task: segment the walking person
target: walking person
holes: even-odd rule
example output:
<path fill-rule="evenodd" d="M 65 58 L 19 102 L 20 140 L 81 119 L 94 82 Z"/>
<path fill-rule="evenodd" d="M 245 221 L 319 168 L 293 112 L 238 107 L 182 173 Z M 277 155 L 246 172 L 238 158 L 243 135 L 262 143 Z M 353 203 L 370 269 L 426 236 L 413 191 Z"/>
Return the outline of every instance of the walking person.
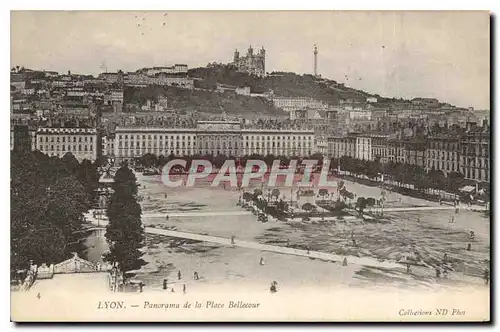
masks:
<path fill-rule="evenodd" d="M 234 246 L 235 242 L 235 237 L 233 234 L 231 237 L 231 244 L 233 244 Z"/>
<path fill-rule="evenodd" d="M 260 258 L 260 263 L 258 263 L 262 266 L 266 264 L 265 263 L 263 257 Z"/>
<path fill-rule="evenodd" d="M 343 266 L 347 266 L 348 262 L 347 263 L 347 258 L 346 256 L 343 260 Z"/>
<path fill-rule="evenodd" d="M 163 290 L 166 290 L 167 288 L 167 279 L 163 279 Z"/>
<path fill-rule="evenodd" d="M 194 274 L 193 278 L 194 276 L 194 280 L 198 280 L 199 278 L 198 272 L 195 271 Z"/>
<path fill-rule="evenodd" d="M 490 273 L 488 269 L 485 269 L 484 272 L 484 276 L 485 284 L 488 285 L 489 283 L 490 277 Z"/>
<path fill-rule="evenodd" d="M 183 284 L 183 293 L 186 294 L 186 286 L 187 285 Z"/>
<path fill-rule="evenodd" d="M 181 273 L 179 269 L 177 276 L 178 274 L 178 280 L 181 280 Z"/>
<path fill-rule="evenodd" d="M 277 292 L 277 282 L 275 281 L 274 280 L 271 284 L 270 290 L 272 294 L 273 293 Z"/>

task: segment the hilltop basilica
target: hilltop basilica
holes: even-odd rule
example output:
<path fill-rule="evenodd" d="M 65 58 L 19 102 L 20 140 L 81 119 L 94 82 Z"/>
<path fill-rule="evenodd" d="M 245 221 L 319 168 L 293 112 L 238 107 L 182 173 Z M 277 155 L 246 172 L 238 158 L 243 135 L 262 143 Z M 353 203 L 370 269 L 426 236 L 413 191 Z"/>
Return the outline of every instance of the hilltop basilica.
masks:
<path fill-rule="evenodd" d="M 254 54 L 254 49 L 250 46 L 247 51 L 247 55 L 243 57 L 240 57 L 239 51 L 235 49 L 234 57 L 232 65 L 236 66 L 240 72 L 246 72 L 258 76 L 265 76 L 265 49 L 262 47 L 260 51 Z"/>

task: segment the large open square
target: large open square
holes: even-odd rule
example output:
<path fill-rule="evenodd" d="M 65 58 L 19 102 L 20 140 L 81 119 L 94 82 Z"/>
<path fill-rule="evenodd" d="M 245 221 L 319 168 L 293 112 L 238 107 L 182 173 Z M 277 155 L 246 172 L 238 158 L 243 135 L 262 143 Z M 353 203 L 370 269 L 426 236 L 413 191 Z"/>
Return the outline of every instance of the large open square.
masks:
<path fill-rule="evenodd" d="M 281 221 L 260 222 L 256 216 L 237 205 L 241 193 L 234 188 L 211 187 L 208 182 L 197 182 L 195 187 L 169 188 L 162 183 L 159 176 L 145 176 L 136 172 L 141 200 L 144 227 L 203 235 L 209 237 L 227 239 L 227 244 L 150 234 L 147 236 L 146 257 L 149 264 L 138 274 L 138 278 L 145 281 L 148 290 L 162 290 L 163 280 L 167 278 L 167 288 L 173 287 L 175 291 L 182 291 L 182 284 L 190 291 L 241 283 L 258 291 L 267 291 L 271 282 L 276 280 L 282 289 L 299 287 L 313 281 L 321 287 L 400 287 L 407 288 L 416 287 L 435 288 L 471 286 L 484 287 L 482 276 L 484 269 L 489 267 L 490 242 L 488 217 L 485 213 L 468 211 L 462 208 L 457 214 L 454 210 L 387 212 L 382 216 L 367 221 L 355 215 L 343 220 L 325 222 Z M 230 245 L 229 240 L 233 235 L 237 241 L 248 241 L 262 244 L 338 255 L 347 258 L 347 266 L 337 262 L 255 249 L 242 248 Z M 387 196 L 387 207 L 440 206 L 436 203 L 389 192 Z M 380 189 L 344 180 L 347 188 L 356 194 L 368 197 L 380 195 Z M 408 273 L 404 263 L 398 268 L 391 269 L 383 266 L 381 262 L 406 262 L 406 258 L 417 262 Z M 437 278 L 435 268 L 441 265 L 446 254 L 446 278 Z M 349 262 L 357 258 L 371 258 L 373 262 L 370 267 Z M 288 190 L 281 186 L 280 191 L 288 198 Z M 193 280 L 194 271 L 199 274 L 200 280 Z M 471 230 L 475 233 L 474 239 L 468 238 Z M 470 242 L 471 251 L 465 250 Z M 357 245 L 351 244 L 354 236 Z M 182 279 L 177 278 L 180 270 Z M 254 188 L 262 188 L 255 183 Z M 261 257 L 265 263 L 260 265 Z"/>

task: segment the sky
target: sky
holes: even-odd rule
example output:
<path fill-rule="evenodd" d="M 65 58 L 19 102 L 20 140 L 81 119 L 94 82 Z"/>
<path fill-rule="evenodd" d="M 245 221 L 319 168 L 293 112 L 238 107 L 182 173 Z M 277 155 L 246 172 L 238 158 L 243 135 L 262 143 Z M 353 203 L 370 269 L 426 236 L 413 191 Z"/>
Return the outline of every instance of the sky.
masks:
<path fill-rule="evenodd" d="M 103 71 L 134 71 L 139 68 L 154 66 L 168 66 L 178 63 L 186 63 L 190 68 L 203 66 L 212 61 L 230 63 L 237 48 L 243 56 L 250 45 L 255 49 L 266 48 L 266 71 L 288 71 L 300 74 L 313 72 L 313 46 L 318 45 L 318 72 L 325 78 L 333 79 L 348 86 L 389 97 L 407 98 L 422 97 L 434 98 L 462 107 L 490 109 L 490 32 L 488 12 L 451 11 L 447 12 L 317 11 L 214 11 L 210 12 L 190 11 L 154 11 L 142 12 L 120 11 L 23 11 L 11 13 L 11 66 L 19 65 L 27 68 L 97 74 Z"/>

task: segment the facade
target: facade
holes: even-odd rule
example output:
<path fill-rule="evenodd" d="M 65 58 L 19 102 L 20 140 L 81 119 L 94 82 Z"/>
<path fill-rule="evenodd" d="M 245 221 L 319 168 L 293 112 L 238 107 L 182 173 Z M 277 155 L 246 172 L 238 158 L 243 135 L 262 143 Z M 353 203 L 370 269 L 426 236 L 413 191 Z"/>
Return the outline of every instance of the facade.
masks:
<path fill-rule="evenodd" d="M 408 141 L 404 141 L 405 162 L 408 164 L 418 166 L 425 168 L 426 164 L 426 147 L 427 143 L 425 141 L 412 140 Z"/>
<path fill-rule="evenodd" d="M 189 89 L 194 89 L 194 80 L 188 77 L 176 76 L 169 76 L 164 73 L 161 73 L 155 77 L 152 77 L 145 74 L 139 73 L 132 73 L 125 75 L 124 80 L 125 85 L 132 86 L 162 85 L 163 86 L 174 86 Z"/>
<path fill-rule="evenodd" d="M 115 134 L 111 134 L 107 136 L 103 136 L 101 140 L 102 151 L 102 155 L 112 159 L 115 157 Z"/>
<path fill-rule="evenodd" d="M 466 134 L 461 139 L 461 144 L 460 169 L 465 178 L 468 179 L 480 182 L 490 182 L 490 130 L 488 126 L 481 128 L 470 128 Z"/>
<path fill-rule="evenodd" d="M 168 67 L 158 67 L 146 68 L 142 71 L 146 73 L 146 74 L 150 76 L 154 76 L 161 73 L 170 74 L 180 74 L 182 73 L 187 74 L 188 70 L 188 66 L 185 64 L 175 64 L 175 65 Z"/>
<path fill-rule="evenodd" d="M 306 156 L 316 153 L 316 145 L 314 131 L 310 130 L 274 130 L 242 129 L 238 121 L 199 121 L 196 128 L 185 129 L 179 128 L 123 127 L 117 127 L 113 154 L 117 162 L 128 160 L 150 153 L 160 156 L 174 155 L 178 156 L 195 155 L 214 155 L 239 156 L 255 154 L 263 155 Z M 106 144 L 110 149 L 109 137 Z M 108 150 L 107 155 L 112 155 Z"/>
<path fill-rule="evenodd" d="M 392 140 L 388 140 L 387 149 L 387 162 L 398 163 L 406 163 L 406 146 L 404 140 L 394 139 Z"/>
<path fill-rule="evenodd" d="M 247 55 L 241 58 L 238 50 L 235 50 L 232 65 L 236 66 L 238 70 L 242 72 L 246 72 L 253 75 L 260 76 L 265 76 L 265 58 L 266 56 L 265 49 L 262 47 L 260 51 L 254 54 L 254 49 L 250 46 L 247 51 Z"/>
<path fill-rule="evenodd" d="M 242 155 L 246 155 L 257 154 L 262 155 L 289 156 L 287 157 L 296 156 L 303 157 L 311 155 L 315 152 L 315 138 L 314 131 L 310 130 L 269 130 L 243 129 L 242 132 L 243 144 Z"/>
<path fill-rule="evenodd" d="M 241 124 L 237 121 L 198 121 L 197 126 L 197 153 L 200 155 L 211 155 L 215 156 L 219 155 L 234 156 L 240 155 L 242 146 L 243 136 L 241 130 Z"/>
<path fill-rule="evenodd" d="M 96 128 L 39 128 L 36 134 L 36 149 L 50 156 L 63 157 L 67 152 L 71 152 L 76 158 L 80 162 L 85 159 L 92 161 L 96 160 L 99 152 L 100 146 L 98 143 L 98 136 Z"/>
<path fill-rule="evenodd" d="M 371 120 L 372 116 L 372 112 L 370 110 L 358 109 L 352 109 L 347 111 L 349 115 L 348 118 L 351 120 Z"/>
<path fill-rule="evenodd" d="M 273 103 L 276 108 L 279 108 L 289 112 L 299 110 L 303 110 L 308 108 L 311 109 L 322 109 L 327 110 L 328 106 L 321 102 L 311 98 L 305 97 L 275 97 L 271 99 Z"/>
<path fill-rule="evenodd" d="M 461 172 L 460 167 L 460 137 L 444 136 L 440 137 L 436 136 L 434 137 L 429 137 L 426 152 L 426 171 L 433 169 L 442 171 L 446 176 L 451 172 Z"/>
<path fill-rule="evenodd" d="M 367 136 L 359 136 L 357 137 L 356 138 L 356 159 L 365 160 L 373 160 L 372 151 L 372 141 L 371 137 Z"/>
<path fill-rule="evenodd" d="M 372 151 L 372 156 L 374 160 L 379 159 L 381 163 L 388 163 L 388 148 L 387 143 L 388 137 L 384 135 L 372 135 L 371 137 Z"/>
<path fill-rule="evenodd" d="M 352 136 L 332 137 L 328 137 L 328 158 L 334 158 L 338 159 L 344 156 L 348 156 L 356 159 L 356 145 L 357 137 L 350 135 Z"/>
<path fill-rule="evenodd" d="M 176 155 L 178 156 L 191 155 L 195 154 L 196 148 L 196 129 L 167 128 L 155 127 L 117 127 L 115 133 L 114 154 L 116 162 L 129 161 L 136 157 L 140 157 L 148 153 L 158 156 Z"/>

